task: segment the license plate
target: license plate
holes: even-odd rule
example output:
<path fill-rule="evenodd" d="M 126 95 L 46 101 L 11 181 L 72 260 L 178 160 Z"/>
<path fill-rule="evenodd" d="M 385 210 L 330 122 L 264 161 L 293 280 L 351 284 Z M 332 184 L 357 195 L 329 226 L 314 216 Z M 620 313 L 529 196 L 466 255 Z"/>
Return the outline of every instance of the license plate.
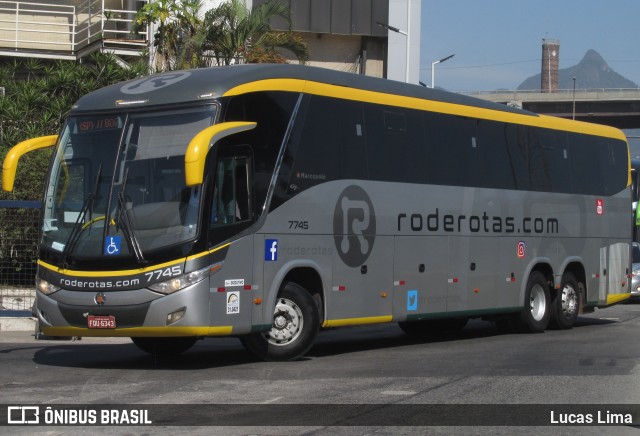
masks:
<path fill-rule="evenodd" d="M 88 328 L 93 329 L 116 329 L 116 323 L 115 316 L 102 316 L 88 315 Z"/>

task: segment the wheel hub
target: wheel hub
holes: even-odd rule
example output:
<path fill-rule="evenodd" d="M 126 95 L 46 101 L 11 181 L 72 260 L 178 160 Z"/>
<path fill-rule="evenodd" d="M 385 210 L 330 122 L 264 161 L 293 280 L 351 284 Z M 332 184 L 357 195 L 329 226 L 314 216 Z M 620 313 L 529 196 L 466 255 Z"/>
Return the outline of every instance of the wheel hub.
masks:
<path fill-rule="evenodd" d="M 568 317 L 572 316 L 575 312 L 577 308 L 577 295 L 574 289 L 570 286 L 565 286 L 562 292 L 562 310 L 564 314 Z"/>
<path fill-rule="evenodd" d="M 546 300 L 544 291 L 541 286 L 537 285 L 532 288 L 530 296 L 530 308 L 531 314 L 534 320 L 539 321 L 543 318 L 546 310 Z"/>
<path fill-rule="evenodd" d="M 266 338 L 270 344 L 282 346 L 290 344 L 298 338 L 302 331 L 303 323 L 303 315 L 300 307 L 292 301 L 284 298 L 280 298 L 275 308 L 272 329 L 267 333 Z"/>

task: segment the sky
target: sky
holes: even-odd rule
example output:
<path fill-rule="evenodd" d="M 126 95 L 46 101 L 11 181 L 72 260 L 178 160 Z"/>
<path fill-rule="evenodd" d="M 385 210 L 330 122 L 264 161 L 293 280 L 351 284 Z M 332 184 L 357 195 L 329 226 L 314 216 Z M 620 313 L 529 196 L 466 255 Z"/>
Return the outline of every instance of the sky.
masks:
<path fill-rule="evenodd" d="M 560 40 L 559 69 L 577 65 L 589 49 L 597 50 L 613 70 L 640 86 L 640 0 L 422 0 L 420 81 L 431 84 L 431 63 L 452 54 L 456 56 L 435 66 L 435 85 L 451 91 L 489 91 L 499 89 L 515 89 L 527 78 L 541 72 L 542 38 Z"/>

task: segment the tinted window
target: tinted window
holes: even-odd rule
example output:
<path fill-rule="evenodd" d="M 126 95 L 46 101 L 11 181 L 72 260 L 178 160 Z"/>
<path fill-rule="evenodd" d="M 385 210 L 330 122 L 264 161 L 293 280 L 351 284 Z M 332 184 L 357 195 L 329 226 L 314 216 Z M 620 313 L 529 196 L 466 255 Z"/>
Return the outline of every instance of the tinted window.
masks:
<path fill-rule="evenodd" d="M 611 195 L 625 189 L 627 181 L 627 154 L 625 142 L 605 138 L 488 120 L 483 120 L 451 115 L 307 95 L 297 117 L 285 159 L 289 169 L 282 181 L 288 196 L 328 181 L 343 179 L 364 179 L 404 183 L 415 183 L 601 195 Z"/>
<path fill-rule="evenodd" d="M 516 174 L 511 162 L 511 154 L 508 145 L 508 131 L 507 126 L 503 123 L 499 123 L 483 120 L 478 121 L 478 138 L 477 142 L 478 154 L 478 162 L 477 164 L 482 172 L 482 187 L 505 189 L 514 189 L 516 186 Z"/>
<path fill-rule="evenodd" d="M 308 96 L 305 100 L 297 116 L 296 125 L 292 133 L 288 150 L 291 154 L 292 166 L 288 179 L 287 194 L 292 195 L 324 182 L 341 179 L 367 179 L 367 155 L 365 151 L 365 142 L 361 103 L 315 96 Z"/>
<path fill-rule="evenodd" d="M 237 96 L 225 101 L 222 121 L 252 121 L 257 122 L 257 126 L 252 130 L 230 137 L 223 144 L 231 143 L 248 145 L 253 153 L 255 210 L 262 212 L 275 167 L 290 119 L 299 95 L 295 93 L 277 92 L 262 92 Z"/>
<path fill-rule="evenodd" d="M 427 183 L 446 185 L 465 186 L 480 186 L 482 169 L 478 164 L 477 147 L 478 147 L 476 121 L 465 117 L 451 116 L 428 112 L 423 112 L 423 123 L 425 141 L 427 145 L 427 157 L 426 161 Z"/>
<path fill-rule="evenodd" d="M 410 183 L 426 183 L 427 150 L 424 143 L 422 128 L 421 112 L 400 108 L 375 105 L 365 105 L 365 126 L 367 150 L 367 159 L 371 177 L 376 180 Z"/>
<path fill-rule="evenodd" d="M 549 183 L 550 190 L 554 192 L 572 192 L 572 183 L 570 167 L 569 152 L 566 141 L 566 133 L 559 131 L 556 132 L 542 131 L 539 134 L 539 141 L 548 171 Z"/>

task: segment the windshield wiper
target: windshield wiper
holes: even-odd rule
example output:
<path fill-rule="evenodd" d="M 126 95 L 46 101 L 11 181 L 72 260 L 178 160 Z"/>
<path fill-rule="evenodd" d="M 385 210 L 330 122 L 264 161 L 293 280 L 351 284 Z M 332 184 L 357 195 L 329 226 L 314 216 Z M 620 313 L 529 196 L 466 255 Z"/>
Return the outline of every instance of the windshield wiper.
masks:
<path fill-rule="evenodd" d="M 79 239 L 83 225 L 84 217 L 89 213 L 89 223 L 91 222 L 93 206 L 93 202 L 97 196 L 102 169 L 102 164 L 100 164 L 98 168 L 94 190 L 90 192 L 84 202 L 73 227 L 72 228 L 62 253 L 61 263 L 64 269 L 66 266 L 66 261 L 68 256 L 74 249 Z"/>
<path fill-rule="evenodd" d="M 135 235 L 134 230 L 129 217 L 126 206 L 125 189 L 128 176 L 128 168 L 126 168 L 124 178 L 120 190 L 117 195 L 120 211 L 118 218 L 118 222 L 121 223 L 121 228 L 125 237 L 129 244 L 129 247 L 135 256 L 138 264 L 143 265 L 147 264 L 148 262 L 144 257 L 138 241 Z"/>

